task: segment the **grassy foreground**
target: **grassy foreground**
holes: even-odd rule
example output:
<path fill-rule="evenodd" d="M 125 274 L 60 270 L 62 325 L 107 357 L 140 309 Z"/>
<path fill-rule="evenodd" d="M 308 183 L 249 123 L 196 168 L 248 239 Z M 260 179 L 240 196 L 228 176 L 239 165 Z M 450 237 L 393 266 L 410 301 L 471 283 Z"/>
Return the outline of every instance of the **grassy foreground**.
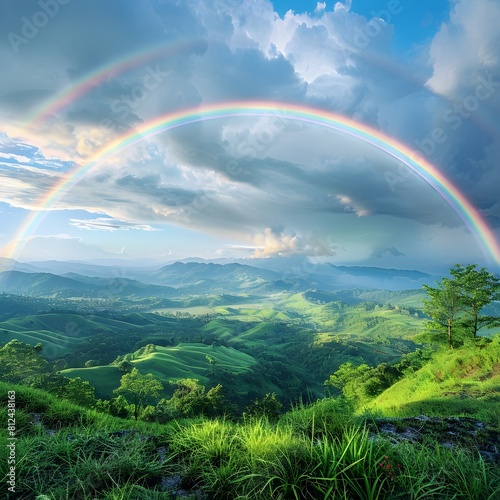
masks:
<path fill-rule="evenodd" d="M 45 392 L 21 386 L 10 386 L 0 383 L 1 394 L 16 390 L 16 495 L 10 498 L 36 498 L 38 494 L 54 500 L 75 499 L 146 499 L 174 498 L 179 488 L 190 490 L 195 498 L 234 499 L 375 499 L 379 498 L 494 499 L 500 496 L 500 475 L 498 467 L 484 460 L 474 450 L 446 449 L 429 440 L 421 444 L 392 444 L 381 435 L 369 436 L 362 417 L 355 417 L 349 404 L 341 399 L 325 399 L 308 406 L 300 406 L 285 414 L 275 423 L 260 419 L 232 422 L 224 418 L 172 421 L 164 425 L 120 419 L 58 400 Z M 2 482 L 5 486 L 7 459 L 0 462 Z M 6 435 L 3 431 L 0 447 L 6 451 Z M 6 412 L 2 412 L 1 425 L 6 430 Z M 170 484 L 170 493 L 161 488 Z"/>
<path fill-rule="evenodd" d="M 390 387 L 366 405 L 368 409 L 382 413 L 387 416 L 410 416 L 422 414 L 433 416 L 467 416 L 490 422 L 500 429 L 500 335 L 496 335 L 489 341 L 480 341 L 478 345 L 464 345 L 454 350 L 444 349 L 436 354 L 422 369 L 408 375 Z"/>

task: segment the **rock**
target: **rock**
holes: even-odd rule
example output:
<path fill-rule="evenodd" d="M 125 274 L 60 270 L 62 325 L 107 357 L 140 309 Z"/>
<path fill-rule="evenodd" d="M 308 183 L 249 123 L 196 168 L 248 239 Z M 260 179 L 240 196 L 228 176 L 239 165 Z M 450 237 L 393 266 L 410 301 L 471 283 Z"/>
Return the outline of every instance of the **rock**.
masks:
<path fill-rule="evenodd" d="M 394 445 L 402 442 L 421 443 L 425 437 L 430 437 L 446 448 L 452 449 L 458 446 L 472 451 L 479 452 L 485 460 L 500 463 L 500 433 L 483 422 L 467 417 L 432 417 L 421 415 L 416 417 L 398 418 L 386 418 L 376 419 L 368 425 L 371 437 L 376 439 L 385 438 Z"/>

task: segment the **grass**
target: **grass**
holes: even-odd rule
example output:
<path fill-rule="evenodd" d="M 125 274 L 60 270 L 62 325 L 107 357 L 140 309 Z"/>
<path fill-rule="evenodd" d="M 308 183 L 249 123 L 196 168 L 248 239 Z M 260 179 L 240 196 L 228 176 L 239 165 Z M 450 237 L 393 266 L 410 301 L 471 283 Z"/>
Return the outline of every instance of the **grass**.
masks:
<path fill-rule="evenodd" d="M 453 351 L 445 349 L 436 354 L 432 360 L 421 369 L 393 385 L 367 405 L 368 409 L 380 411 L 387 415 L 396 416 L 409 416 L 421 414 L 443 416 L 465 415 L 492 422 L 500 427 L 500 336 L 496 336 L 492 342 L 482 347 L 467 346 Z"/>
<path fill-rule="evenodd" d="M 361 419 L 352 415 L 352 409 L 344 401 L 327 399 L 311 405 L 297 405 L 275 425 L 262 418 L 233 422 L 226 419 L 173 421 L 163 425 L 119 419 L 61 401 L 43 391 L 0 383 L 0 391 L 15 390 L 17 414 L 17 488 L 21 498 L 33 498 L 42 494 L 53 500 L 88 499 L 170 498 L 159 487 L 161 477 L 180 475 L 183 488 L 201 489 L 210 499 L 342 499 L 425 498 L 495 500 L 500 492 L 499 469 L 478 456 L 459 448 L 448 450 L 429 440 L 420 445 L 405 443 L 394 445 L 383 439 L 370 437 Z M 32 412 L 41 414 L 41 425 L 32 425 Z M 159 446 L 167 450 L 165 460 L 160 459 Z M 0 417 L 0 425 L 6 426 L 5 411 Z M 6 446 L 6 437 L 2 436 L 0 446 Z"/>
<path fill-rule="evenodd" d="M 345 425 L 341 432 L 328 433 L 328 426 L 322 438 L 311 438 L 315 433 L 311 428 L 305 434 L 299 431 L 289 422 L 272 425 L 261 419 L 237 425 L 224 421 L 203 422 L 199 424 L 182 428 L 173 436 L 172 447 L 175 456 L 174 467 L 185 479 L 187 485 L 200 487 L 213 498 L 282 499 L 323 499 L 338 498 L 353 499 L 412 498 L 473 499 L 494 498 L 500 491 L 500 477 L 497 469 L 479 457 L 461 450 L 447 450 L 430 442 L 420 445 L 391 445 L 388 441 L 371 439 L 363 426 L 355 423 Z"/>
<path fill-rule="evenodd" d="M 210 369 L 206 356 L 209 355 L 215 357 L 217 361 L 217 367 L 225 369 L 234 374 L 246 373 L 257 361 L 252 357 L 235 349 L 222 346 L 211 346 L 195 343 L 181 343 L 174 347 L 166 347 L 156 346 L 156 350 L 150 354 L 142 356 L 132 361 L 142 374 L 153 373 L 165 386 L 164 396 L 171 395 L 172 390 L 169 385 L 169 381 L 185 378 L 195 378 L 205 385 L 210 382 L 206 375 Z M 98 367 L 66 369 L 61 372 L 66 376 L 72 378 L 80 377 L 95 387 L 97 396 L 103 398 L 113 398 L 113 390 L 119 387 L 121 375 L 125 374 L 115 367 L 107 366 Z"/>

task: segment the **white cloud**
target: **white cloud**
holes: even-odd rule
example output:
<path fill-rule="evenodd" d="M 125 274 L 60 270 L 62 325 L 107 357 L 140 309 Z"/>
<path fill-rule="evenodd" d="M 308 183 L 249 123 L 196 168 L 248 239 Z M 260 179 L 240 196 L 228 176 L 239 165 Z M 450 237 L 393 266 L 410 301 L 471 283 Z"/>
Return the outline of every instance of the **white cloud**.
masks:
<path fill-rule="evenodd" d="M 255 246 L 253 246 L 254 250 L 253 257 L 258 258 L 263 258 L 293 254 L 300 254 L 318 257 L 331 256 L 335 255 L 337 246 L 330 241 L 325 240 L 325 238 L 320 239 L 312 237 L 300 236 L 293 232 L 287 231 L 283 229 L 274 229 L 268 227 L 261 233 L 254 237 Z M 240 248 L 251 248 L 249 247 L 237 247 Z"/>
<path fill-rule="evenodd" d="M 495 0 L 457 0 L 451 11 L 449 22 L 443 23 L 440 30 L 436 35 L 430 47 L 430 54 L 433 65 L 433 74 L 428 83 L 431 88 L 437 92 L 453 97 L 460 94 L 460 89 L 467 88 L 476 84 L 478 75 L 481 71 L 491 73 L 498 70 L 500 61 L 500 31 L 498 27 L 500 23 L 500 3 Z"/>
<path fill-rule="evenodd" d="M 70 219 L 70 224 L 78 229 L 107 231 L 130 230 L 152 231 L 156 231 L 160 230 L 147 224 L 141 224 L 103 217 L 99 217 L 95 219 Z"/>

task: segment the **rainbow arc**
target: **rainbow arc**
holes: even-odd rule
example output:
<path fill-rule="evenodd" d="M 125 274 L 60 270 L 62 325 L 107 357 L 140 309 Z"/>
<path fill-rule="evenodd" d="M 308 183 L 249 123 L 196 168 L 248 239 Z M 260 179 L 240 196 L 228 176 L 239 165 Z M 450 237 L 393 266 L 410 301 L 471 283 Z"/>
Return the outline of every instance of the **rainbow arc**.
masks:
<path fill-rule="evenodd" d="M 114 155 L 146 139 L 189 124 L 211 120 L 220 120 L 235 117 L 275 117 L 309 123 L 344 133 L 371 145 L 404 164 L 418 175 L 438 193 L 455 211 L 475 237 L 487 257 L 500 265 L 500 247 L 491 229 L 478 211 L 459 189 L 436 167 L 419 154 L 403 144 L 373 128 L 341 115 L 314 108 L 289 103 L 260 101 L 238 101 L 220 103 L 182 110 L 157 117 L 142 125 L 117 137 L 85 162 L 66 173 L 54 187 L 39 202 L 38 210 L 27 217 L 17 232 L 8 256 L 15 257 L 20 242 L 31 234 L 45 213 L 86 174 L 97 165 Z"/>

